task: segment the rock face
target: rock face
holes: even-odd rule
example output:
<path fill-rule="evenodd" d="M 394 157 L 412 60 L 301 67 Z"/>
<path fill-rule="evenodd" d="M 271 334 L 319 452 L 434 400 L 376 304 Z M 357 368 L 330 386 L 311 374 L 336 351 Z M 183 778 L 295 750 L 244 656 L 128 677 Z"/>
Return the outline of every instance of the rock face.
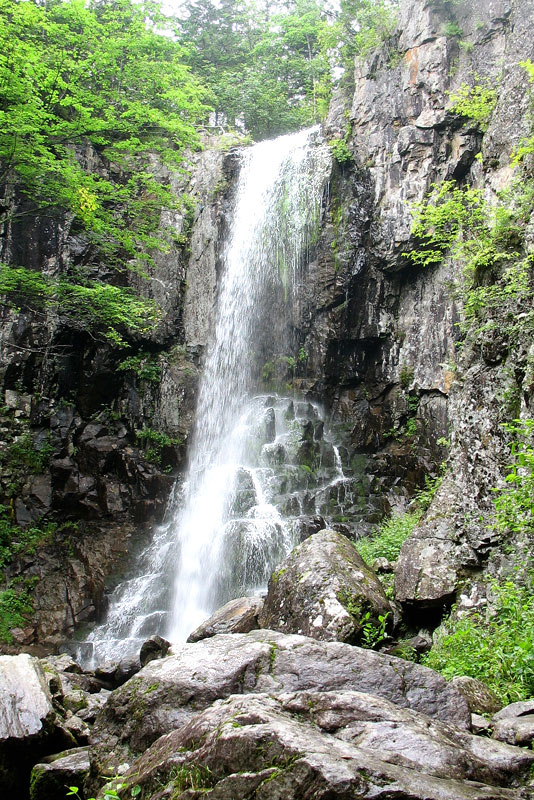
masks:
<path fill-rule="evenodd" d="M 300 800 L 304 798 L 403 798 L 413 800 L 473 800 L 530 797 L 528 790 L 510 788 L 534 761 L 533 754 L 476 737 L 407 709 L 400 709 L 386 700 L 357 692 L 308 692 L 235 696 L 216 702 L 207 710 L 195 716 L 181 729 L 161 737 L 131 767 L 125 778 L 126 782 L 150 791 L 163 784 L 177 798 L 191 797 L 191 789 L 202 789 L 202 796 L 220 800 L 271 799 Z"/>
<path fill-rule="evenodd" d="M 391 615 L 392 611 L 381 584 L 346 537 L 332 530 L 324 530 L 309 537 L 293 551 L 277 568 L 270 579 L 267 597 L 259 618 L 261 627 L 288 633 L 298 633 L 317 639 L 357 642 L 364 622 L 380 627 L 378 616 Z"/>
<path fill-rule="evenodd" d="M 464 730 L 469 726 L 470 716 L 466 700 L 440 676 L 431 670 L 407 661 L 337 642 L 320 642 L 301 636 L 260 630 L 245 634 L 220 635 L 176 648 L 173 655 L 149 664 L 131 680 L 113 693 L 96 721 L 92 737 L 94 766 L 106 774 L 123 761 L 129 761 L 131 754 L 141 752 L 159 736 L 186 724 L 195 713 L 221 698 L 238 693 L 279 692 L 305 690 L 337 691 L 354 690 L 380 696 L 404 708 L 410 708 L 436 719 L 453 723 Z"/>

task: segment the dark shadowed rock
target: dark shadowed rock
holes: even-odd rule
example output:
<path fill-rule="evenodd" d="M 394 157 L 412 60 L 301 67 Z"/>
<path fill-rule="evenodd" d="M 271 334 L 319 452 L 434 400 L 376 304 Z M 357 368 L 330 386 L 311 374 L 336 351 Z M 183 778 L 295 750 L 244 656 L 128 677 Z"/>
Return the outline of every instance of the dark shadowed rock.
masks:
<path fill-rule="evenodd" d="M 140 753 L 160 736 L 188 722 L 194 714 L 221 698 L 237 693 L 278 692 L 303 690 L 324 691 L 354 690 L 382 697 L 404 708 L 410 708 L 467 730 L 470 724 L 470 713 L 465 699 L 436 672 L 411 662 L 338 642 L 321 642 L 301 636 L 260 630 L 245 634 L 220 635 L 174 648 L 167 658 L 151 662 L 129 682 L 112 693 L 96 720 L 92 736 L 94 764 L 97 769 L 108 775 L 122 761 L 130 762 L 133 753 Z"/>
<path fill-rule="evenodd" d="M 347 800 L 354 798 L 394 798 L 404 800 L 509 800 L 529 797 L 528 790 L 513 788 L 534 762 L 534 754 L 475 736 L 407 709 L 401 709 L 386 700 L 357 692 L 298 692 L 289 694 L 234 696 L 214 703 L 210 708 L 195 716 L 182 728 L 160 738 L 147 752 L 131 765 L 125 781 L 131 786 L 138 785 L 148 794 L 166 783 L 174 798 L 189 798 L 192 776 L 203 797 L 221 800 L 303 800 Z"/>
<path fill-rule="evenodd" d="M 264 602 L 262 598 L 256 597 L 243 597 L 230 601 L 220 608 L 207 620 L 188 636 L 187 642 L 195 642 L 222 633 L 247 633 L 258 628 L 258 615 L 263 607 Z"/>
<path fill-rule="evenodd" d="M 364 616 L 373 624 L 379 625 L 378 617 L 392 612 L 381 583 L 347 538 L 333 530 L 325 530 L 311 536 L 293 550 L 287 558 L 280 564 L 271 577 L 264 606 L 259 618 L 260 626 L 287 633 L 298 633 L 318 639 L 356 642 L 362 629 Z"/>
<path fill-rule="evenodd" d="M 140 650 L 139 659 L 142 668 L 143 667 L 152 660 L 164 657 L 167 653 L 170 647 L 170 642 L 158 635 L 153 635 L 143 643 Z"/>
<path fill-rule="evenodd" d="M 67 787 L 72 786 L 82 787 L 90 768 L 88 746 L 65 751 L 45 758 L 41 763 L 36 764 L 31 773 L 30 792 L 30 800 L 56 800 L 66 797 Z"/>

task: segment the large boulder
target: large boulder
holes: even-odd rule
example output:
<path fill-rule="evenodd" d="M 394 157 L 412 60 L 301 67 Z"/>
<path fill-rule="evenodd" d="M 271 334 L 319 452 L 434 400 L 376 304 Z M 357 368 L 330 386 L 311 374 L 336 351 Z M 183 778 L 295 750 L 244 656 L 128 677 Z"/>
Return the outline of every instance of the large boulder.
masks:
<path fill-rule="evenodd" d="M 64 748 L 75 741 L 66 731 L 56 724 L 56 715 L 52 701 L 52 697 L 45 674 L 38 660 L 25 653 L 15 656 L 0 656 L 0 789 L 10 796 L 27 791 L 30 770 L 34 763 L 42 756 Z"/>
<path fill-rule="evenodd" d="M 258 616 L 263 606 L 264 600 L 259 597 L 242 597 L 230 601 L 223 606 L 191 633 L 187 641 L 194 642 L 222 633 L 247 633 L 258 628 Z"/>
<path fill-rule="evenodd" d="M 151 662 L 126 684 L 112 693 L 96 720 L 92 735 L 94 767 L 98 771 L 111 775 L 118 764 L 130 761 L 133 754 L 142 752 L 160 736 L 187 723 L 197 713 L 219 699 L 234 694 L 307 690 L 318 691 L 353 690 L 380 696 L 404 708 L 409 708 L 467 730 L 470 723 L 469 708 L 463 696 L 434 671 L 408 661 L 338 642 L 321 642 L 298 635 L 286 635 L 265 629 L 245 634 L 221 635 L 173 648 L 171 656 Z"/>
<path fill-rule="evenodd" d="M 221 800 L 299 800 L 348 800 L 352 798 L 395 798 L 402 800 L 506 800 L 533 797 L 528 791 L 517 787 L 534 761 L 534 754 L 475 736 L 407 709 L 402 709 L 384 699 L 356 692 L 297 692 L 272 696 L 264 693 L 245 696 L 233 696 L 217 702 L 191 719 L 187 725 L 160 738 L 131 766 L 124 779 L 131 789 L 139 786 L 144 796 L 171 796 L 177 800 L 199 796 Z"/>
<path fill-rule="evenodd" d="M 271 576 L 264 606 L 259 618 L 260 626 L 287 633 L 297 633 L 321 640 L 335 640 L 353 643 L 359 642 L 364 625 L 372 626 L 379 633 L 382 622 L 378 619 L 392 613 L 392 609 L 384 593 L 383 587 L 374 573 L 365 563 L 349 539 L 337 532 L 327 529 L 312 535 L 294 549 Z"/>

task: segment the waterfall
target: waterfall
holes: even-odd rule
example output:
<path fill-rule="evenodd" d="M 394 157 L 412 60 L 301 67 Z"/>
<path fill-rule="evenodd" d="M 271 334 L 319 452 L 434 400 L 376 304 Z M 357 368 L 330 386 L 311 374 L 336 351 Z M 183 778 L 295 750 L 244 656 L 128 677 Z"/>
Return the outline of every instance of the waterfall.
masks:
<path fill-rule="evenodd" d="M 274 394 L 261 394 L 261 382 L 278 363 L 294 364 L 297 355 L 292 335 L 298 306 L 298 286 L 320 225 L 322 196 L 331 165 L 330 152 L 315 128 L 260 143 L 243 151 L 218 294 L 214 334 L 205 359 L 186 479 L 177 493 L 169 520 L 157 530 L 151 544 L 138 561 L 138 574 L 123 582 L 114 593 L 107 621 L 92 633 L 88 641 L 97 660 L 132 651 L 152 632 L 164 633 L 173 641 L 181 641 L 216 608 L 233 597 L 263 589 L 274 566 L 298 540 L 298 516 L 318 510 L 310 487 L 314 480 L 325 497 L 332 476 L 335 484 L 342 475 L 339 456 L 325 429 L 318 406 Z"/>
<path fill-rule="evenodd" d="M 183 638 L 206 617 L 216 604 L 229 599 L 218 588 L 235 525 L 230 524 L 232 499 L 240 471 L 257 467 L 250 418 L 257 419 L 258 411 L 249 400 L 259 377 L 253 372 L 259 355 L 289 354 L 288 329 L 298 275 L 314 228 L 319 222 L 321 197 L 329 162 L 327 147 L 310 146 L 318 132 L 308 130 L 255 145 L 244 156 L 238 184 L 232 226 L 225 255 L 214 336 L 207 358 L 201 386 L 197 414 L 197 425 L 191 452 L 186 504 L 176 520 L 180 549 L 170 636 L 173 640 Z M 257 539 L 261 550 L 264 540 L 280 539 L 280 544 L 272 550 L 283 552 L 292 542 L 278 511 L 267 502 L 256 479 L 255 490 L 257 495 L 251 516 L 255 525 L 248 528 L 245 537 Z M 280 286 L 283 294 L 282 303 L 276 300 Z M 285 303 L 286 313 L 279 307 Z"/>

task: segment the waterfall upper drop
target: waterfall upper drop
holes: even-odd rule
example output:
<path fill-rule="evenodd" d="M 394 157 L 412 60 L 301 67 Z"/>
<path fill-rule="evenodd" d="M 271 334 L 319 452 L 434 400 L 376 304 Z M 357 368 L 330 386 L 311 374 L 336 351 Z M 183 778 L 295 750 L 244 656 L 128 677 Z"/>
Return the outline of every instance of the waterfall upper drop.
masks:
<path fill-rule="evenodd" d="M 206 355 L 185 483 L 177 487 L 167 522 L 156 531 L 152 542 L 139 558 L 136 575 L 120 584 L 112 595 L 107 620 L 88 637 L 88 657 L 93 663 L 137 653 L 140 645 L 152 633 L 162 633 L 173 641 L 182 640 L 213 611 L 229 599 L 264 588 L 273 569 L 299 539 L 299 515 L 327 513 L 335 495 L 336 508 L 351 502 L 338 455 L 316 405 L 293 398 L 259 394 L 274 364 L 291 362 L 298 355 L 295 336 L 299 291 L 321 224 L 323 196 L 331 168 L 330 148 L 322 142 L 318 127 L 257 144 L 242 153 L 230 229 L 224 253 L 212 342 Z"/>
<path fill-rule="evenodd" d="M 219 293 L 214 336 L 208 353 L 200 390 L 184 506 L 176 516 L 179 552 L 170 635 L 171 640 L 184 639 L 216 606 L 265 581 L 266 573 L 292 544 L 291 534 L 278 511 L 270 502 L 268 487 L 264 485 L 266 464 L 261 459 L 262 429 L 267 423 L 251 396 L 258 386 L 260 366 L 274 356 L 291 353 L 291 316 L 299 274 L 320 221 L 322 194 L 330 167 L 330 150 L 320 142 L 317 128 L 258 144 L 244 153 L 236 193 L 236 200 Z M 247 511 L 246 523 L 236 524 L 236 497 L 243 489 L 243 473 L 249 476 L 254 501 Z"/>

